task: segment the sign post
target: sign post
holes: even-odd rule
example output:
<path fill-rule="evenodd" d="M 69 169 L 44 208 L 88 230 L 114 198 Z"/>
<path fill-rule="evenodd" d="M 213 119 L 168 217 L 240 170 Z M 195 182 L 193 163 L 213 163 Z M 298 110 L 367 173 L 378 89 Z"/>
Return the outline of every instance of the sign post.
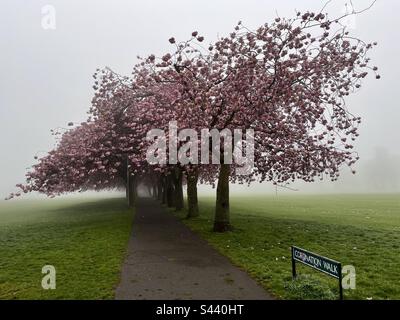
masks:
<path fill-rule="evenodd" d="M 341 263 L 337 261 L 333 260 L 306 250 L 295 246 L 291 246 L 292 258 L 292 275 L 294 280 L 297 276 L 296 271 L 296 261 L 306 265 L 330 276 L 338 279 L 339 285 L 339 299 L 343 300 L 342 275 Z"/>

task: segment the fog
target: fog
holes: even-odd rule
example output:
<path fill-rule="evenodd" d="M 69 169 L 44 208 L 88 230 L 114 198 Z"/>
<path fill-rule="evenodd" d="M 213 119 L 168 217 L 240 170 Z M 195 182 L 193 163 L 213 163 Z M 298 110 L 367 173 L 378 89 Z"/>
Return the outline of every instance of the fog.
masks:
<path fill-rule="evenodd" d="M 254 28 L 279 16 L 293 16 L 296 10 L 320 10 L 326 1 L 305 0 L 299 1 L 282 0 L 278 1 L 254 0 L 245 1 L 221 0 L 186 1 L 182 0 L 156 1 L 105 1 L 93 0 L 43 1 L 3 0 L 1 4 L 0 35 L 1 42 L 0 65 L 0 197 L 4 198 L 10 192 L 15 190 L 15 183 L 23 182 L 26 169 L 33 164 L 35 155 L 41 156 L 53 147 L 55 142 L 49 130 L 65 126 L 70 121 L 78 122 L 85 120 L 93 92 L 92 75 L 96 68 L 107 66 L 122 74 L 129 74 L 139 55 L 156 54 L 166 52 L 171 48 L 167 38 L 186 39 L 194 29 L 204 36 L 206 42 L 216 40 L 218 36 L 228 34 L 240 19 L 247 27 Z M 395 0 L 378 0 L 372 9 L 356 17 L 356 21 L 350 21 L 355 34 L 368 42 L 377 41 L 379 45 L 371 54 L 373 63 L 379 66 L 382 79 L 377 82 L 372 76 L 365 81 L 362 90 L 348 100 L 349 109 L 363 119 L 360 135 L 355 147 L 361 158 L 356 167 L 357 175 L 352 175 L 349 168 L 344 168 L 341 179 L 335 183 L 325 181 L 308 184 L 297 182 L 290 187 L 298 192 L 400 192 L 400 159 L 399 140 L 400 136 L 398 87 L 400 47 L 398 40 L 400 2 Z M 46 29 L 42 27 L 42 9 L 43 5 L 53 5 L 56 15 L 56 29 Z M 266 183 L 253 185 L 250 189 L 239 185 L 232 187 L 233 192 L 276 192 L 275 188 Z M 331 16 L 342 15 L 346 1 L 335 0 L 328 5 L 327 10 Z M 366 0 L 352 1 L 356 9 L 364 8 L 370 2 Z M 295 192 L 279 187 L 277 192 Z M 210 188 L 201 187 L 202 192 L 207 192 Z"/>

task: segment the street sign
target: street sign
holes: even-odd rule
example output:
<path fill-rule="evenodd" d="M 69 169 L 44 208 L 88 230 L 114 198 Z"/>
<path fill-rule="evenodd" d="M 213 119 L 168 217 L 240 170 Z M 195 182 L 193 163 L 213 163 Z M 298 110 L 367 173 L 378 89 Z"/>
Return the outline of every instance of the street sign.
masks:
<path fill-rule="evenodd" d="M 342 284 L 341 286 L 342 276 L 341 263 L 339 262 L 325 257 L 306 250 L 295 246 L 291 246 L 292 256 L 292 271 L 293 279 L 297 278 L 296 277 L 296 261 L 306 265 L 330 276 L 338 279 L 339 283 L 339 289 L 340 299 L 343 300 Z"/>

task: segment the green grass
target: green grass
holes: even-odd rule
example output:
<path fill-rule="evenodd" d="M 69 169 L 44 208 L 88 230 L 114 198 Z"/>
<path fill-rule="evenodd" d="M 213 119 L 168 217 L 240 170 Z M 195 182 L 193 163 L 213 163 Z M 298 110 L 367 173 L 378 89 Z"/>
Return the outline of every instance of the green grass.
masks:
<path fill-rule="evenodd" d="M 0 203 L 0 299 L 110 299 L 114 297 L 114 289 L 119 279 L 121 263 L 125 253 L 131 227 L 133 212 L 127 208 L 124 199 L 108 199 L 104 200 L 94 199 L 78 199 L 56 200 L 30 200 L 12 201 Z M 41 271 L 43 266 L 48 264 L 56 267 L 56 290 L 43 290 L 41 284 L 43 275 Z"/>
<path fill-rule="evenodd" d="M 259 196 L 247 197 L 231 196 L 231 219 L 235 231 L 221 234 L 211 232 L 214 207 L 214 198 L 200 198 L 201 217 L 191 220 L 183 219 L 187 225 L 200 234 L 212 245 L 231 259 L 233 263 L 245 269 L 266 288 L 279 298 L 294 298 L 292 293 L 287 290 L 291 275 L 290 245 L 296 245 L 342 262 L 343 265 L 353 265 L 356 269 L 356 290 L 345 290 L 345 299 L 400 299 L 400 195 L 331 195 L 327 196 L 293 196 L 263 197 Z M 337 280 L 301 265 L 298 269 L 299 274 L 309 274 L 323 286 L 328 286 L 333 293 L 337 293 Z M 183 218 L 183 212 L 179 215 Z"/>

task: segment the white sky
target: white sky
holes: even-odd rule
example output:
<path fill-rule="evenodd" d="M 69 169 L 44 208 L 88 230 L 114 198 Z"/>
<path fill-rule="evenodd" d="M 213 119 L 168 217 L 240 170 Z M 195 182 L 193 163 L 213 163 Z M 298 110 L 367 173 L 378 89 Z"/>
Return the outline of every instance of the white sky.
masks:
<path fill-rule="evenodd" d="M 195 29 L 206 38 L 206 42 L 215 40 L 218 35 L 226 35 L 240 19 L 247 26 L 254 28 L 275 18 L 277 13 L 281 16 L 293 16 L 295 10 L 320 10 L 326 1 L 307 0 L 297 1 L 281 0 L 277 1 L 257 0 L 242 1 L 230 0 L 216 0 L 190 1 L 186 0 L 132 1 L 66 0 L 62 1 L 16 0 L 1 0 L 0 28 L 0 199 L 15 189 L 14 184 L 24 181 L 25 169 L 35 162 L 33 157 L 39 150 L 48 151 L 55 144 L 49 129 L 65 126 L 70 121 L 80 121 L 85 119 L 92 95 L 92 75 L 97 67 L 109 66 L 121 73 L 129 74 L 139 55 L 159 54 L 170 50 L 169 38 L 186 39 Z M 360 167 L 376 154 L 376 150 L 386 150 L 392 160 L 395 154 L 400 155 L 399 142 L 400 136 L 398 86 L 400 47 L 398 40 L 400 1 L 392 0 L 378 0 L 374 7 L 357 18 L 354 33 L 368 42 L 377 41 L 379 45 L 372 54 L 373 63 L 379 66 L 382 79 L 377 82 L 370 76 L 361 92 L 347 100 L 351 110 L 363 118 L 361 135 L 356 147 L 362 158 Z M 48 4 L 53 5 L 56 11 L 56 30 L 44 30 L 41 25 L 42 7 Z M 344 7 L 345 0 L 333 0 L 327 9 L 331 16 L 340 15 Z M 347 177 L 342 184 L 347 182 L 350 189 L 363 183 L 363 169 L 354 181 Z M 365 7 L 371 1 L 365 0 L 353 0 L 356 9 Z M 336 189 L 329 185 L 321 190 L 331 190 Z M 265 190 L 257 186 L 256 190 Z M 308 187 L 303 190 L 315 190 Z"/>

